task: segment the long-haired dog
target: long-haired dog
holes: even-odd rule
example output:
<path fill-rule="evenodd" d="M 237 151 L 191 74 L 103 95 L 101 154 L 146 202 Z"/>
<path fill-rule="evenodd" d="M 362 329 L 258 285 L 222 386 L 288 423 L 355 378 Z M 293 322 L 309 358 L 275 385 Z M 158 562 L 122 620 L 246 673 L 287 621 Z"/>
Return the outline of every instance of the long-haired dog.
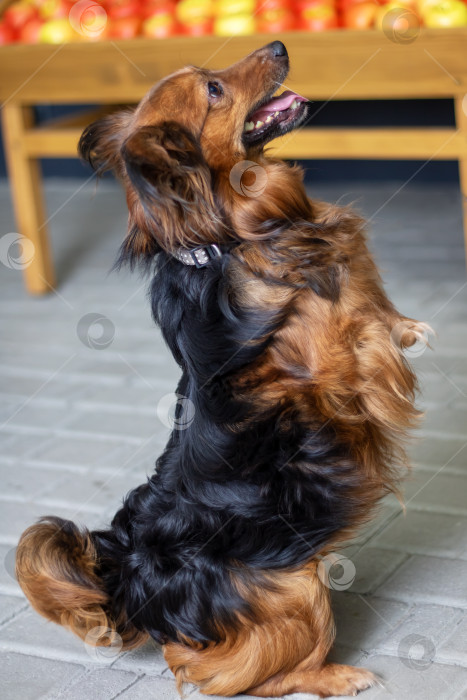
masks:
<path fill-rule="evenodd" d="M 152 313 L 183 372 L 177 391 L 193 409 L 183 431 L 175 428 L 150 480 L 130 493 L 107 530 L 89 532 L 59 518 L 47 517 L 23 533 L 17 553 L 17 576 L 35 610 L 84 638 L 95 627 L 111 628 L 127 649 L 143 643 L 149 635 L 160 643 L 178 684 L 195 683 L 205 694 L 273 696 L 306 691 L 323 696 L 353 694 L 375 682 L 369 671 L 325 662 L 335 636 L 328 587 L 318 571 L 320 561 L 368 519 L 382 495 L 396 491 L 407 460 L 403 447 L 406 431 L 416 423 L 418 412 L 414 406 L 416 379 L 401 350 L 424 334 L 424 325 L 401 316 L 389 301 L 365 243 L 362 220 L 346 208 L 308 201 L 299 169 L 264 155 L 264 144 L 304 122 L 308 107 L 305 99 L 289 91 L 272 97 L 288 73 L 289 60 L 284 44 L 275 40 L 224 71 L 187 67 L 156 84 L 135 110 L 117 113 L 87 127 L 80 141 L 80 153 L 99 171 L 113 168 L 125 186 L 130 226 L 118 261 L 151 269 Z"/>

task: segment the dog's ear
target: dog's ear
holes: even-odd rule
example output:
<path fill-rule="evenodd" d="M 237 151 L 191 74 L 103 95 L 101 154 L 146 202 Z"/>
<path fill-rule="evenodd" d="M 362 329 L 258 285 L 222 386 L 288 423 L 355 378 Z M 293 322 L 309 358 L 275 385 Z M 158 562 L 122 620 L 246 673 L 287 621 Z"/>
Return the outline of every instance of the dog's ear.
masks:
<path fill-rule="evenodd" d="M 126 618 L 124 611 L 115 616 L 111 611 L 111 601 L 97 572 L 97 553 L 90 533 L 79 529 L 73 522 L 51 517 L 43 519 L 26 530 L 21 537 L 16 554 L 16 576 L 23 591 L 36 611 L 48 619 L 69 629 L 92 646 L 106 646 L 118 644 L 123 648 L 132 648 L 144 642 L 147 636 L 135 628 Z"/>
<path fill-rule="evenodd" d="M 161 248 L 169 252 L 178 246 L 189 247 L 219 242 L 223 232 L 223 225 L 215 206 L 211 173 L 196 139 L 186 128 L 174 122 L 166 122 L 156 126 L 146 126 L 131 134 L 122 146 L 121 154 L 128 180 L 127 198 L 130 215 L 128 235 L 122 247 L 119 262 L 144 263 L 150 260 Z"/>
<path fill-rule="evenodd" d="M 88 162 L 95 171 L 99 174 L 112 169 L 120 175 L 121 163 L 120 150 L 133 113 L 131 109 L 109 115 L 90 124 L 82 134 L 78 146 L 78 153 L 80 157 Z"/>

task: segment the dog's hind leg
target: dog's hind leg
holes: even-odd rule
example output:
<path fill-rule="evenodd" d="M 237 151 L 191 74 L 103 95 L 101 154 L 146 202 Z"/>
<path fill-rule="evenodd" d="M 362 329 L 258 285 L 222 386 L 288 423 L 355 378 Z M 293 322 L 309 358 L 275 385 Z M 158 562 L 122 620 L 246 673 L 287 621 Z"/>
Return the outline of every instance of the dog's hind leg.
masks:
<path fill-rule="evenodd" d="M 257 686 L 246 691 L 248 695 L 263 697 L 277 697 L 294 693 L 313 693 L 323 698 L 331 696 L 354 696 L 359 691 L 370 687 L 378 683 L 377 679 L 374 674 L 364 669 L 340 664 L 326 664 L 320 668 L 309 670 L 295 670 L 289 673 L 280 673 Z M 305 661 L 298 666 L 303 667 Z"/>
<path fill-rule="evenodd" d="M 186 682 L 197 684 L 203 694 L 231 696 L 242 692 L 261 697 L 275 697 L 294 692 L 312 692 L 324 697 L 332 695 L 351 695 L 375 683 L 376 679 L 370 672 L 352 667 L 325 663 L 334 638 L 334 627 L 329 598 L 329 590 L 320 580 L 316 573 L 316 564 L 312 563 L 300 570 L 269 574 L 269 586 L 258 588 L 251 599 L 257 614 L 256 622 L 245 619 L 238 630 L 226 631 L 224 641 L 204 647 L 191 642 L 166 644 L 164 650 L 165 658 L 176 677 L 179 689 Z"/>

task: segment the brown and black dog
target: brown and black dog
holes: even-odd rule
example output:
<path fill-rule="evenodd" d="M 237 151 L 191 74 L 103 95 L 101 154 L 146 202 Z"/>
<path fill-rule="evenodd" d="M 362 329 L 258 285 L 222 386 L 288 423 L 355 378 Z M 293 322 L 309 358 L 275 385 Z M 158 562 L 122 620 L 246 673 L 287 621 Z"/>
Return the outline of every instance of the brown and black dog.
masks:
<path fill-rule="evenodd" d="M 107 531 L 81 531 L 71 522 L 49 517 L 28 529 L 21 538 L 17 556 L 18 580 L 37 611 L 86 638 L 95 627 L 109 628 L 127 648 L 140 644 L 150 635 L 163 644 L 165 657 L 179 684 L 194 682 L 206 694 L 273 696 L 305 691 L 323 696 L 355 694 L 376 681 L 367 670 L 325 662 L 335 635 L 328 588 L 318 570 L 320 562 L 369 518 L 382 495 L 395 491 L 407 465 L 403 439 L 419 417 L 413 401 L 417 381 L 401 350 L 425 336 L 426 326 L 401 316 L 388 299 L 365 243 L 363 221 L 348 209 L 308 200 L 299 169 L 264 154 L 265 144 L 306 121 L 308 101 L 291 91 L 272 97 L 288 74 L 289 60 L 283 43 L 275 41 L 222 72 L 188 67 L 157 83 L 135 110 L 118 113 L 88 127 L 81 138 L 80 152 L 97 170 L 114 169 L 126 190 L 130 226 L 118 262 L 142 265 L 152 273 L 151 296 L 153 315 L 183 372 L 177 392 L 192 405 L 193 418 L 175 429 L 151 479 L 128 495 Z"/>

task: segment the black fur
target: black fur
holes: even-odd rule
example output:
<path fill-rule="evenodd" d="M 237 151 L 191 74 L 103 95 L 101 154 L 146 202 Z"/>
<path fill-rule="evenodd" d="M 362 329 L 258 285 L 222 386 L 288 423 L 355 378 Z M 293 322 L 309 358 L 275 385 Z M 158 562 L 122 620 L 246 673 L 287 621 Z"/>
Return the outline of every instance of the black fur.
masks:
<path fill-rule="evenodd" d="M 194 403 L 194 420 L 183 430 L 174 430 L 164 453 L 157 461 L 155 473 L 146 484 L 130 492 L 109 531 L 92 533 L 99 556 L 101 573 L 116 610 L 123 607 L 131 621 L 159 641 L 177 640 L 180 633 L 203 643 L 221 638 L 219 624 L 234 628 L 238 612 L 255 617 L 231 583 L 231 571 L 247 582 L 261 577 L 261 570 L 297 567 L 318 552 L 333 534 L 351 523 L 354 504 L 351 495 L 357 466 L 348 456 L 348 449 L 339 443 L 330 425 L 315 431 L 300 423 L 292 405 L 276 405 L 258 415 L 247 401 L 236 399 L 232 390 L 232 379 L 263 352 L 285 319 L 288 309 L 275 313 L 236 309 L 229 287 L 229 253 L 202 270 L 188 267 L 160 252 L 151 289 L 153 315 L 183 372 L 177 392 Z"/>

